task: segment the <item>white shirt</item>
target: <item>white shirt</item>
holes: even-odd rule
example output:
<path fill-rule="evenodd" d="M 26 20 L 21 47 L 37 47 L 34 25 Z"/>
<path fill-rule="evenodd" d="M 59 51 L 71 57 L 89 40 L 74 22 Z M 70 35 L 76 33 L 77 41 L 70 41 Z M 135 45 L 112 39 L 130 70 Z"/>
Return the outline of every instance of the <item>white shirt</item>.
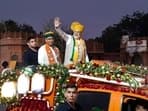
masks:
<path fill-rule="evenodd" d="M 48 59 L 47 50 L 46 52 L 46 47 L 45 46 L 47 45 L 44 45 L 40 47 L 38 51 L 38 63 L 41 65 L 49 65 L 50 64 Z M 55 52 L 51 46 L 50 48 L 53 54 L 54 60 L 55 58 L 56 63 L 59 63 L 57 59 L 57 56 Z"/>

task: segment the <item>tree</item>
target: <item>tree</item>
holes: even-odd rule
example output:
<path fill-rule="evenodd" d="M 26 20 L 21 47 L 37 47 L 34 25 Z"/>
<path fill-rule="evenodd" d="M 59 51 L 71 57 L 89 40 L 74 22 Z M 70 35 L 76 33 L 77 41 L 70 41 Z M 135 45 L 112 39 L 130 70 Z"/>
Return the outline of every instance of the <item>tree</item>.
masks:
<path fill-rule="evenodd" d="M 134 12 L 133 15 L 129 16 L 131 15 L 127 15 L 123 17 L 123 18 L 118 25 L 122 30 L 126 30 L 130 35 L 131 36 L 136 36 L 134 37 L 139 36 L 137 37 L 141 36 L 145 36 L 148 35 L 148 28 L 147 30 L 148 26 L 148 14 L 146 14 L 142 12 L 136 11 L 138 12 Z"/>
<path fill-rule="evenodd" d="M 105 52 L 119 52 L 120 50 L 120 46 L 119 48 L 120 44 L 121 34 L 121 30 L 115 26 L 109 26 L 106 30 L 102 32 L 102 36 L 104 47 Z"/>
<path fill-rule="evenodd" d="M 0 32 L 5 32 L 5 27 L 3 22 L 1 23 L 0 24 Z"/>
<path fill-rule="evenodd" d="M 21 31 L 22 32 L 26 32 L 35 34 L 36 33 L 32 26 L 24 24 L 22 25 L 23 24 L 18 24 L 18 23 L 12 20 L 8 20 L 4 21 L 1 21 L 0 24 L 0 32 L 9 32 L 7 31 L 12 32 L 20 32 Z"/>
<path fill-rule="evenodd" d="M 102 33 L 101 37 L 103 41 L 104 45 L 104 48 L 106 52 L 115 52 L 120 50 L 120 44 L 121 36 L 125 33 L 129 35 L 131 37 L 140 37 L 147 36 L 148 38 L 148 13 L 145 13 L 137 11 L 132 14 L 134 15 L 127 15 L 122 18 L 118 24 L 114 24 L 113 26 L 108 26 Z"/>
<path fill-rule="evenodd" d="M 36 33 L 32 26 L 24 24 L 22 25 L 20 25 L 19 28 L 20 31 L 25 32 L 31 33 L 35 34 Z"/>
<path fill-rule="evenodd" d="M 4 22 L 5 28 L 6 33 L 8 31 L 12 32 L 19 31 L 19 27 L 17 23 L 15 21 L 11 20 L 8 20 Z"/>

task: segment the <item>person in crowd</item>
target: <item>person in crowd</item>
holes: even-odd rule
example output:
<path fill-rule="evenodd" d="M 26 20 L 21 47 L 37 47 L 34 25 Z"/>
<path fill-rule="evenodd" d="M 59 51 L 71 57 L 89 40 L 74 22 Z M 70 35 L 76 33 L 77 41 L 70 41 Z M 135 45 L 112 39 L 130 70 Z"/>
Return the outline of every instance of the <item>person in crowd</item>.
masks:
<path fill-rule="evenodd" d="M 38 57 L 38 49 L 36 39 L 35 37 L 31 36 L 32 37 L 28 37 L 27 40 L 27 44 L 28 48 L 24 53 L 23 58 L 23 62 L 24 66 L 35 65 L 35 66 L 38 65 L 37 59 Z"/>
<path fill-rule="evenodd" d="M 59 50 L 54 44 L 54 39 L 55 35 L 54 32 L 49 31 L 49 32 L 44 33 L 43 35 L 45 39 L 45 44 L 40 47 L 38 51 L 38 63 L 41 65 L 57 64 L 61 63 L 60 51 Z"/>
<path fill-rule="evenodd" d="M 80 109 L 82 109 L 79 104 L 76 103 L 78 91 L 77 90 L 77 86 L 74 84 L 67 84 L 65 88 L 65 92 L 64 93 L 65 99 L 64 103 L 59 104 L 59 106 L 57 106 L 56 111 L 83 111 Z"/>
<path fill-rule="evenodd" d="M 74 64 L 81 63 L 89 62 L 88 56 L 87 53 L 86 44 L 82 36 L 82 34 L 84 30 L 84 25 L 83 25 L 79 22 L 76 21 L 72 22 L 71 27 L 72 32 L 73 30 L 73 34 L 71 35 L 64 32 L 61 28 L 61 22 L 59 17 L 56 17 L 54 20 L 54 26 L 56 31 L 66 42 L 66 47 L 65 54 L 64 65 Z"/>
<path fill-rule="evenodd" d="M 3 74 L 7 72 L 10 72 L 11 70 L 9 67 L 9 63 L 7 61 L 3 61 L 2 64 L 2 69 L 1 74 Z"/>

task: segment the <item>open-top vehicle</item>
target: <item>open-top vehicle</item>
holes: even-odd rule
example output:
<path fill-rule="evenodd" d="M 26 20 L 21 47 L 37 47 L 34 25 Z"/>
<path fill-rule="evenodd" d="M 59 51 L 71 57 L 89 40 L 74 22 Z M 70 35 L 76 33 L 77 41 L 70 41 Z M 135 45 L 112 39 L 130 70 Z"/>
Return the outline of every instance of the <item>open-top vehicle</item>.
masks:
<path fill-rule="evenodd" d="M 95 61 L 83 64 L 72 65 L 67 68 L 62 65 L 60 65 L 38 66 L 34 68 L 27 67 L 19 73 L 18 77 L 15 82 L 7 76 L 8 81 L 3 82 L 1 90 L 1 103 L 8 101 L 7 103 L 12 103 L 7 106 L 7 111 L 50 111 L 55 110 L 57 105 L 64 100 L 63 93 L 63 87 L 65 83 L 69 82 L 76 83 L 78 87 L 78 97 L 77 101 L 81 106 L 84 111 L 134 111 L 136 105 L 139 102 L 144 105 L 148 105 L 148 79 L 147 77 L 148 71 L 147 67 L 138 66 L 132 65 L 119 65 L 106 61 L 101 62 Z M 9 99 L 13 97 L 17 99 Z"/>

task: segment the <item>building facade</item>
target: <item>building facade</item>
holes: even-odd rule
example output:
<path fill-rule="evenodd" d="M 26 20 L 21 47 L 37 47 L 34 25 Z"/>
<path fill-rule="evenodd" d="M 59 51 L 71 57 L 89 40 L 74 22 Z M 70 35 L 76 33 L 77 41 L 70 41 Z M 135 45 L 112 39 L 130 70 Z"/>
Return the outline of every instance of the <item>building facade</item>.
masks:
<path fill-rule="evenodd" d="M 32 34 L 20 32 L 9 32 L 5 33 L 0 33 L 0 63 L 2 63 L 4 61 L 9 61 L 13 60 L 17 61 L 17 64 L 21 64 L 22 62 L 22 58 L 23 54 L 26 49 L 27 45 L 26 44 L 26 38 L 32 35 Z"/>
<path fill-rule="evenodd" d="M 132 37 L 130 38 L 126 36 L 123 36 L 121 41 L 120 48 L 120 61 L 125 64 L 132 64 L 141 65 L 148 66 L 148 37 Z"/>

